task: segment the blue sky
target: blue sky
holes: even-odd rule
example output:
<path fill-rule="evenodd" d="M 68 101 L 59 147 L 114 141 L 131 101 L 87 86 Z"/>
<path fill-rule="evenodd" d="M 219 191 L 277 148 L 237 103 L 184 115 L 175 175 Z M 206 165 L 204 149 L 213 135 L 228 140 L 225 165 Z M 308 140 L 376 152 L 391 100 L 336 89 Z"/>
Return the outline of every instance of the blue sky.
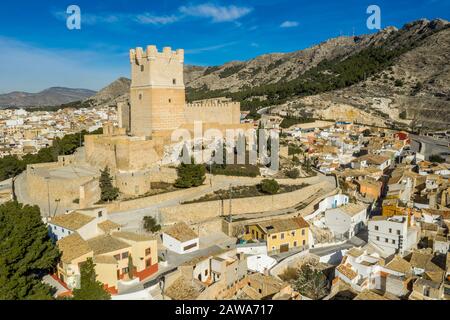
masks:
<path fill-rule="evenodd" d="M 30 1 L 2 1 L 0 13 L 0 93 L 17 90 L 36 92 L 51 86 L 63 86 L 98 90 L 120 76 L 129 76 L 128 48 L 155 44 L 160 48 L 167 46 L 174 48 L 184 48 L 186 52 L 186 63 L 200 65 L 217 65 L 234 60 L 247 60 L 265 53 L 296 51 L 340 35 L 362 34 L 374 32 L 366 27 L 367 14 L 366 10 L 369 5 L 376 4 L 381 8 L 381 27 L 392 26 L 401 27 L 404 23 L 421 18 L 433 19 L 437 18 L 450 19 L 450 0 L 318 0 L 314 1 L 296 0 L 285 1 L 267 0 L 203 0 L 184 1 L 154 0 L 138 1 L 114 0 L 104 1 L 82 0 L 48 0 Z M 73 4 L 81 8 L 81 30 L 68 30 L 66 26 L 66 8 Z"/>

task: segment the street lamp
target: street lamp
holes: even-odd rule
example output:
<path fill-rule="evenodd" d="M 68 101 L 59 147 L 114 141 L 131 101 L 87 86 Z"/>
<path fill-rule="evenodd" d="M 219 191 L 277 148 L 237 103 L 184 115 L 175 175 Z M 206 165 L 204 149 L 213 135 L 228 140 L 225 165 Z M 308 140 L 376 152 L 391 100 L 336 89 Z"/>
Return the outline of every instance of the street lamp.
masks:
<path fill-rule="evenodd" d="M 47 183 L 47 195 L 48 207 L 47 218 L 50 217 L 50 196 L 49 183 L 50 177 L 48 176 L 46 176 L 45 179 Z"/>

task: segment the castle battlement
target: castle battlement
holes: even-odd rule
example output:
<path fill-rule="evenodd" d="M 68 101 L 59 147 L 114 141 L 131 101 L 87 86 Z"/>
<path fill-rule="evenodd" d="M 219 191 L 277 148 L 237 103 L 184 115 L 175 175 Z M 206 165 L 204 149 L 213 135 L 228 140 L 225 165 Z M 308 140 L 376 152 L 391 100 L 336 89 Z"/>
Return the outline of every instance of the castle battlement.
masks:
<path fill-rule="evenodd" d="M 241 103 L 237 102 L 200 102 L 202 103 L 195 102 L 191 102 L 193 103 L 188 103 L 187 102 L 186 107 L 200 107 L 198 108 L 207 107 L 209 108 L 214 107 L 222 108 L 229 107 L 239 107 Z"/>
<path fill-rule="evenodd" d="M 170 59 L 174 59 L 182 63 L 184 62 L 184 49 L 178 49 L 174 51 L 169 47 L 164 47 L 160 53 L 155 45 L 148 45 L 145 50 L 141 47 L 137 47 L 136 49 L 131 49 L 129 53 L 130 59 L 130 63 L 140 65 L 147 61 L 152 60 L 156 60 L 157 58 Z"/>
<path fill-rule="evenodd" d="M 186 104 L 187 107 L 231 107 L 240 106 L 240 102 L 233 102 L 231 98 L 223 97 L 217 97 L 219 98 L 215 98 L 205 99 L 193 101 L 190 103 Z"/>

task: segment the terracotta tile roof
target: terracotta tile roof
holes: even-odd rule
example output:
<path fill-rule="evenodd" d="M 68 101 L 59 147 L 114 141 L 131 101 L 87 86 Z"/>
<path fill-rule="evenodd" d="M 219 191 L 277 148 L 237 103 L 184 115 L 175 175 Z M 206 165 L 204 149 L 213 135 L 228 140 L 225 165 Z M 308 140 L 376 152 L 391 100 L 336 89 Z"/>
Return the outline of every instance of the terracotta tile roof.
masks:
<path fill-rule="evenodd" d="M 98 256 L 94 256 L 94 263 L 99 264 L 117 264 L 117 260 L 112 256 L 104 255 L 96 255 Z"/>
<path fill-rule="evenodd" d="M 339 272 L 351 280 L 352 280 L 357 277 L 357 273 L 354 271 L 349 267 L 345 265 L 342 264 L 335 268 L 339 271 Z"/>
<path fill-rule="evenodd" d="M 364 290 L 356 296 L 353 300 L 389 300 L 389 299 L 370 290 Z"/>
<path fill-rule="evenodd" d="M 434 282 L 440 283 L 443 281 L 444 277 L 444 271 L 429 271 L 424 273 L 424 278 L 428 279 Z"/>
<path fill-rule="evenodd" d="M 114 237 L 120 238 L 122 239 L 129 240 L 137 242 L 147 241 L 152 240 L 156 240 L 156 237 L 151 235 L 141 234 L 139 234 L 131 232 L 119 231 L 121 232 L 115 232 L 111 235 Z"/>
<path fill-rule="evenodd" d="M 166 229 L 164 232 L 165 233 L 181 242 L 185 242 L 194 239 L 198 238 L 198 235 L 184 222 L 180 222 Z"/>
<path fill-rule="evenodd" d="M 211 252 L 210 253 L 209 255 L 205 255 L 197 256 L 183 263 L 182 266 L 193 266 L 205 260 L 216 257 L 216 256 L 229 252 L 234 251 L 233 249 L 216 247 L 219 248 L 215 251 Z"/>
<path fill-rule="evenodd" d="M 88 223 L 95 219 L 96 218 L 77 212 L 71 212 L 73 213 L 58 215 L 52 218 L 50 221 L 51 224 L 59 226 L 70 230 L 75 231 L 82 227 Z"/>
<path fill-rule="evenodd" d="M 95 255 L 99 255 L 119 250 L 127 248 L 131 247 L 130 246 L 130 245 L 124 242 L 109 235 L 103 235 L 91 239 L 87 241 L 88 245 L 91 247 L 94 252 Z"/>
<path fill-rule="evenodd" d="M 188 280 L 184 277 L 180 277 L 174 281 L 165 291 L 165 295 L 169 297 L 174 300 L 195 300 L 200 294 L 203 287 L 200 283 L 192 280 Z"/>
<path fill-rule="evenodd" d="M 250 280 L 256 281 L 260 283 L 264 283 L 265 285 L 269 285 L 272 287 L 280 290 L 284 288 L 288 285 L 287 283 L 272 276 L 259 273 L 256 273 L 249 275 L 248 278 Z"/>
<path fill-rule="evenodd" d="M 412 268 L 411 264 L 400 256 L 396 254 L 393 258 L 385 267 L 391 270 L 405 274 L 407 274 L 411 273 L 411 268 Z"/>
<path fill-rule="evenodd" d="M 422 212 L 427 214 L 440 216 L 444 219 L 450 219 L 450 210 L 446 210 L 430 209 L 423 209 Z"/>
<path fill-rule="evenodd" d="M 346 252 L 346 255 L 349 255 L 356 258 L 362 255 L 364 252 L 363 250 L 356 248 L 352 248 Z"/>
<path fill-rule="evenodd" d="M 247 285 L 241 289 L 243 291 L 239 292 L 239 300 L 261 300 L 262 298 L 262 294 L 261 294 L 251 287 Z"/>
<path fill-rule="evenodd" d="M 83 240 L 78 233 L 74 233 L 65 237 L 57 242 L 57 246 L 62 253 L 61 260 L 66 263 L 70 263 L 71 261 L 88 253 L 93 251 L 88 244 L 87 241 Z"/>
<path fill-rule="evenodd" d="M 280 219 L 270 220 L 257 223 L 257 224 L 262 230 L 268 234 L 278 233 L 297 229 L 308 228 L 309 224 L 301 217 L 294 217 L 296 218 Z"/>
<path fill-rule="evenodd" d="M 428 272 L 439 271 L 443 271 L 440 267 L 433 262 L 433 254 L 415 251 L 413 253 L 411 257 L 410 264 L 414 267 L 422 269 Z"/>
<path fill-rule="evenodd" d="M 367 210 L 367 206 L 362 204 L 360 204 L 348 203 L 348 204 L 332 210 L 340 210 L 352 217 L 353 216 L 359 213 L 364 210 Z"/>
<path fill-rule="evenodd" d="M 117 229 L 121 227 L 122 226 L 110 220 L 105 220 L 105 221 L 98 224 L 98 227 L 105 232 L 108 232 L 112 230 Z"/>
<path fill-rule="evenodd" d="M 358 162 L 366 160 L 369 164 L 379 165 L 383 163 L 388 160 L 389 160 L 389 158 L 384 156 L 372 154 L 368 154 L 360 157 L 354 160 L 354 161 L 358 161 Z"/>

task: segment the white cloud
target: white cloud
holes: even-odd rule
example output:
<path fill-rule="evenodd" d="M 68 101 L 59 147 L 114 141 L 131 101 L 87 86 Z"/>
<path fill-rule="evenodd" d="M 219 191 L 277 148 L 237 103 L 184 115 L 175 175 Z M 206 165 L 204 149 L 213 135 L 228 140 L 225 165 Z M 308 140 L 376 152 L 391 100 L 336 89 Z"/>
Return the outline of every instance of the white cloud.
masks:
<path fill-rule="evenodd" d="M 83 10 L 81 13 L 81 24 L 90 25 L 109 24 L 113 23 L 126 22 L 133 22 L 141 24 L 161 25 L 165 25 L 173 23 L 179 20 L 180 17 L 175 15 L 164 15 L 160 16 L 147 12 L 139 14 L 124 14 L 120 13 L 100 14 L 83 13 Z M 64 21 L 67 19 L 68 15 L 64 12 L 54 12 L 53 15 L 58 19 Z"/>
<path fill-rule="evenodd" d="M 92 25 L 106 23 L 114 23 L 118 22 L 124 18 L 124 15 L 120 14 L 96 14 L 84 13 L 82 10 L 81 15 L 81 23 L 87 25 Z M 65 22 L 69 15 L 65 12 L 61 11 L 56 11 L 58 12 L 53 12 L 53 15 L 58 19 Z"/>
<path fill-rule="evenodd" d="M 169 15 L 156 15 L 149 12 L 145 12 L 136 14 L 110 13 L 96 14 L 81 12 L 81 24 L 91 25 L 107 24 L 125 22 L 132 22 L 141 24 L 160 25 L 168 25 L 176 22 L 187 16 L 207 18 L 212 20 L 214 22 L 222 22 L 233 21 L 238 24 L 236 20 L 250 13 L 254 9 L 247 7 L 241 7 L 233 5 L 225 6 L 221 6 L 208 3 L 184 6 L 179 7 L 177 13 Z M 68 15 L 65 11 L 57 11 L 52 14 L 58 19 L 64 21 L 67 19 Z"/>
<path fill-rule="evenodd" d="M 234 5 L 226 6 L 220 6 L 208 3 L 197 5 L 181 6 L 179 9 L 180 12 L 188 16 L 200 17 L 207 18 L 211 18 L 213 22 L 220 22 L 233 21 L 238 19 L 250 13 L 254 9 L 247 7 L 239 7 Z"/>
<path fill-rule="evenodd" d="M 190 49 L 185 50 L 185 53 L 190 54 L 196 54 L 208 51 L 212 51 L 216 50 L 236 44 L 236 42 L 231 42 L 227 43 L 216 45 L 206 47 Z"/>
<path fill-rule="evenodd" d="M 285 21 L 279 26 L 282 28 L 289 28 L 296 27 L 300 24 L 296 21 Z"/>
<path fill-rule="evenodd" d="M 259 47 L 259 44 L 254 42 L 253 41 L 250 45 L 250 46 L 255 47 Z"/>
<path fill-rule="evenodd" d="M 144 13 L 144 14 L 137 15 L 135 18 L 136 21 L 142 24 L 143 24 L 164 25 L 173 23 L 179 20 L 179 17 L 175 16 L 176 15 L 164 16 L 156 16 L 148 13 Z"/>

